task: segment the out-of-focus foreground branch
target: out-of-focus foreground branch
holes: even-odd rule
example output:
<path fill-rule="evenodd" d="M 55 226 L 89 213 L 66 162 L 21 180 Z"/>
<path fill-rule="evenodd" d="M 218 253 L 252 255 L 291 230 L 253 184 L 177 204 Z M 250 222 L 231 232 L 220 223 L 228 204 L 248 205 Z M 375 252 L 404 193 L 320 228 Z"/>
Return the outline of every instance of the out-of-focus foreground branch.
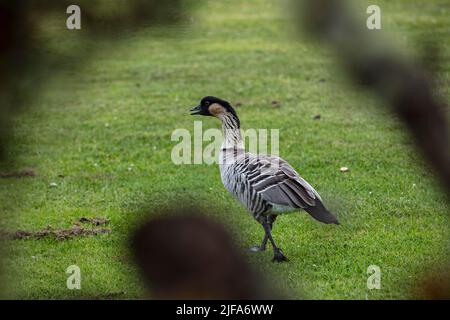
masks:
<path fill-rule="evenodd" d="M 66 26 L 67 8 L 73 1 L 48 0 L 0 0 L 0 165 L 13 169 L 15 159 L 10 155 L 12 123 L 17 111 L 24 111 L 29 104 L 36 101 L 39 97 L 44 85 L 61 72 L 77 68 L 92 57 L 95 50 L 91 46 L 88 51 L 85 44 L 89 40 L 97 44 L 104 40 L 118 40 L 121 35 L 151 26 L 168 27 L 182 21 L 189 9 L 188 4 L 189 0 L 137 0 L 119 1 L 99 0 L 95 1 L 83 0 L 75 1 L 81 9 L 81 30 L 68 30 Z M 54 46 L 56 41 L 45 41 L 54 37 L 71 37 L 72 45 L 62 54 L 62 45 Z M 4 293 L 3 287 L 6 281 L 0 280 L 0 296 Z M 5 256 L 2 240 L 0 240 L 0 255 Z M 0 264 L 0 276 L 3 266 L 5 259 L 1 259 Z M 4 200 L 0 197 L 0 203 Z"/>
<path fill-rule="evenodd" d="M 144 282 L 150 290 L 152 298 L 161 299 L 256 299 L 281 298 L 280 294 L 274 289 L 270 287 L 263 276 L 251 268 L 243 255 L 233 242 L 230 235 L 223 225 L 215 222 L 205 217 L 205 213 L 197 209 L 175 209 L 163 214 L 164 217 L 150 219 L 137 229 L 132 239 L 131 248 L 141 272 Z"/>
<path fill-rule="evenodd" d="M 387 102 L 408 128 L 415 140 L 418 147 L 434 169 L 446 189 L 448 195 L 450 195 L 450 153 L 449 134 L 445 104 L 432 89 L 430 82 L 425 72 L 415 65 L 408 62 L 392 50 L 378 42 L 375 33 L 366 29 L 365 24 L 358 24 L 348 8 L 346 1 L 338 0 L 302 0 L 300 8 L 300 20 L 308 32 L 329 44 L 343 63 L 355 82 L 364 85 Z"/>

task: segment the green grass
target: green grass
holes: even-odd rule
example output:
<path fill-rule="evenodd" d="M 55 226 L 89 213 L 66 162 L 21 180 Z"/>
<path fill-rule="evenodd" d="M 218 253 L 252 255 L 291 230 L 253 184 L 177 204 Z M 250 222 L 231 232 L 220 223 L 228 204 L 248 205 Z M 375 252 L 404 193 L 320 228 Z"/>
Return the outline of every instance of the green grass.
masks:
<path fill-rule="evenodd" d="M 278 0 L 209 2 L 194 10 L 192 23 L 171 34 L 155 29 L 147 29 L 110 42 L 89 43 L 86 47 L 97 48 L 88 61 L 45 82 L 41 97 L 31 103 L 31 109 L 17 118 L 11 155 L 19 160 L 6 170 L 27 167 L 37 170 L 37 178 L 0 179 L 2 228 L 36 230 L 51 225 L 56 228 L 67 228 L 82 216 L 100 216 L 110 218 L 111 234 L 62 241 L 50 240 L 17 240 L 9 243 L 10 253 L 4 258 L 10 289 L 6 296 L 25 298 L 118 297 L 140 298 L 143 288 L 129 259 L 126 244 L 129 232 L 148 214 L 167 208 L 173 204 L 214 206 L 211 216 L 228 224 L 236 241 L 243 249 L 259 242 L 263 234 L 262 229 L 224 189 L 216 166 L 198 165 L 173 165 L 170 155 L 175 142 L 170 139 L 172 131 L 178 128 L 193 130 L 193 119 L 187 112 L 204 95 L 214 95 L 243 104 L 238 110 L 243 128 L 275 128 L 280 130 L 280 152 L 320 193 L 331 210 L 338 213 L 341 223 L 339 227 L 319 224 L 303 213 L 279 217 L 273 235 L 290 259 L 288 264 L 271 263 L 271 252 L 248 256 L 250 263 L 261 269 L 292 298 L 361 299 L 409 298 L 418 277 L 429 267 L 444 260 L 448 242 L 448 206 L 445 198 L 399 122 L 380 102 L 365 92 L 347 87 L 331 53 L 325 47 L 294 39 Z M 377 1 L 382 9 L 383 29 L 395 34 L 400 46 L 413 53 L 419 48 L 415 41 L 423 39 L 438 41 L 442 45 L 443 55 L 437 74 L 441 83 L 448 83 L 450 70 L 448 28 L 449 6 L 446 1 L 398 1 Z M 66 53 L 75 46 L 70 42 L 77 36 L 52 26 L 57 35 L 47 44 Z M 82 291 L 71 291 L 66 288 L 66 268 L 74 263 L 82 269 Z M 367 267 L 373 264 L 380 266 L 382 273 L 382 289 L 369 291 L 366 286 Z M 216 119 L 202 119 L 204 129 L 220 127 Z M 281 102 L 281 108 L 271 108 L 272 99 Z M 448 88 L 444 87 L 441 94 L 448 100 Z M 344 174 L 339 171 L 342 165 L 351 170 Z M 321 113 L 321 121 L 311 119 Z M 58 184 L 54 189 L 49 186 L 52 181 Z M 146 205 L 151 212 L 142 211 Z"/>

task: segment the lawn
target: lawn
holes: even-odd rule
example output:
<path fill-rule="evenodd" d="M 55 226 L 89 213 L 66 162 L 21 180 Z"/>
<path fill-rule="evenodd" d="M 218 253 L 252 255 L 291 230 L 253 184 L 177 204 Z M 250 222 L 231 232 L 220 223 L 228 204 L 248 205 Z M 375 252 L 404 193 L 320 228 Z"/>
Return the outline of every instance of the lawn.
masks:
<path fill-rule="evenodd" d="M 192 132 L 194 119 L 187 111 L 206 95 L 214 95 L 242 105 L 237 108 L 243 128 L 280 129 L 280 155 L 320 192 L 327 206 L 340 217 L 341 226 L 322 225 L 305 214 L 293 214 L 279 217 L 274 229 L 274 237 L 291 261 L 283 264 L 271 263 L 272 253 L 246 254 L 251 264 L 262 271 L 291 298 L 343 299 L 377 299 L 408 298 L 422 273 L 444 260 L 448 242 L 448 202 L 399 121 L 374 97 L 364 91 L 348 86 L 331 52 L 324 46 L 297 39 L 284 14 L 281 0 L 209 1 L 193 10 L 191 19 L 172 34 L 151 27 L 108 42 L 85 43 L 86 48 L 95 48 L 88 60 L 45 80 L 39 96 L 30 101 L 30 108 L 16 119 L 11 155 L 17 159 L 2 171 L 31 168 L 37 173 L 36 177 L 0 179 L 2 230 L 40 230 L 50 225 L 54 228 L 68 228 L 82 217 L 104 217 L 110 220 L 111 233 L 65 240 L 48 238 L 8 241 L 9 254 L 3 257 L 9 289 L 3 296 L 21 298 L 141 298 L 143 289 L 127 251 L 128 235 L 142 219 L 174 205 L 214 207 L 210 215 L 226 224 L 242 250 L 260 241 L 264 232 L 239 203 L 226 193 L 215 165 L 173 165 L 170 152 L 176 143 L 170 140 L 174 129 L 185 128 Z M 382 10 L 383 32 L 392 33 L 397 45 L 409 52 L 420 52 L 422 40 L 440 43 L 442 57 L 436 73 L 443 97 L 449 98 L 450 45 L 448 35 L 450 8 L 447 0 L 377 1 Z M 76 36 L 65 29 L 64 19 L 48 27 L 57 35 L 46 40 L 50 49 L 68 53 Z M 65 268 L 75 264 L 81 268 L 82 290 L 67 290 Z M 382 271 L 381 290 L 367 290 L 367 267 L 378 264 Z M 220 127 L 216 119 L 203 117 L 203 129 Z M 343 165 L 350 169 L 345 174 L 338 169 Z M 274 99 L 280 103 L 278 109 L 271 106 Z M 319 113 L 321 120 L 313 119 Z"/>

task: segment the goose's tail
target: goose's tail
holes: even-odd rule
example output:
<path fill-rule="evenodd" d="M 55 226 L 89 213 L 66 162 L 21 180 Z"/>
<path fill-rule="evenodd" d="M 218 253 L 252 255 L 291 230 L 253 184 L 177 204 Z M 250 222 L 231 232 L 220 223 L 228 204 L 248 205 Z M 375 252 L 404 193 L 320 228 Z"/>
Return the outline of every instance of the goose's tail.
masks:
<path fill-rule="evenodd" d="M 315 206 L 311 206 L 304 209 L 306 211 L 315 219 L 323 223 L 330 224 L 334 224 L 338 225 L 340 224 L 336 216 L 331 213 L 327 210 L 319 199 L 316 199 L 315 203 L 316 202 Z"/>

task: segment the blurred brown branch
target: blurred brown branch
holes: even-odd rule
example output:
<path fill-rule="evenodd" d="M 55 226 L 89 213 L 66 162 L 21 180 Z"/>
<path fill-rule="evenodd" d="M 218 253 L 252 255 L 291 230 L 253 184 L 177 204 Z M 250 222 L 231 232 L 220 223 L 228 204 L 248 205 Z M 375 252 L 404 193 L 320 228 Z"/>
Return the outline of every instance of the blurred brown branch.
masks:
<path fill-rule="evenodd" d="M 416 287 L 413 292 L 413 298 L 419 299 L 436 300 L 450 300 L 450 273 L 449 269 L 450 265 L 446 263 L 440 268 L 433 268 L 426 273 L 422 275 L 419 281 L 417 282 Z"/>
<path fill-rule="evenodd" d="M 40 38 L 43 31 L 42 27 L 51 15 L 56 16 L 60 19 L 60 32 L 72 32 L 66 29 L 65 19 L 67 19 L 66 8 L 74 2 L 70 1 L 46 0 L 41 1 L 31 0 L 0 0 L 0 166 L 8 162 L 8 167 L 14 159 L 6 157 L 11 135 L 13 117 L 29 103 L 38 99 L 43 84 L 49 81 L 51 77 L 69 68 L 76 68 L 92 56 L 94 50 L 88 50 L 79 43 L 73 46 L 78 50 L 71 50 L 70 63 L 60 63 L 64 59 L 58 51 L 52 52 Z M 77 31 L 81 37 L 74 41 L 95 37 L 96 41 L 106 39 L 116 39 L 122 34 L 153 25 L 164 26 L 172 25 L 182 19 L 189 8 L 185 5 L 188 0 L 169 0 L 165 1 L 151 0 L 139 0 L 117 1 L 100 0 L 94 1 L 81 0 L 76 2 L 81 8 L 82 30 Z M 1 286 L 5 285 L 5 281 L 0 281 L 0 293 L 3 292 Z M 0 260 L 0 275 L 3 267 Z M 0 248 L 2 256 L 6 253 Z"/>
<path fill-rule="evenodd" d="M 274 296 L 274 292 L 265 287 L 265 279 L 252 270 L 249 265 L 234 244 L 229 234 L 222 225 L 200 215 L 198 210 L 191 210 L 179 209 L 167 213 L 164 218 L 155 218 L 150 220 L 137 230 L 132 240 L 132 249 L 146 285 L 150 290 L 152 297 L 159 299 L 262 299 Z"/>
<path fill-rule="evenodd" d="M 12 116 L 27 104 L 28 98 L 36 99 L 43 82 L 40 78 L 44 75 L 46 79 L 69 67 L 73 68 L 90 58 L 93 50 L 83 50 L 81 46 L 78 52 L 73 52 L 74 59 L 70 59 L 70 63 L 60 63 L 61 57 L 58 52 L 54 53 L 47 49 L 43 43 L 38 40 L 42 31 L 41 24 L 44 24 L 49 16 L 57 16 L 61 23 L 61 32 L 69 32 L 64 24 L 67 17 L 66 8 L 73 3 L 69 1 L 46 0 L 42 1 L 24 0 L 18 1 L 0 0 L 0 159 L 5 156 L 5 150 L 10 134 Z M 170 0 L 166 1 L 148 0 L 113 1 L 103 0 L 91 1 L 81 0 L 77 2 L 81 9 L 82 29 L 78 31 L 83 38 L 94 37 L 99 40 L 111 38 L 115 39 L 122 34 L 144 27 L 158 25 L 167 27 L 183 20 L 188 9 L 187 0 Z"/>

